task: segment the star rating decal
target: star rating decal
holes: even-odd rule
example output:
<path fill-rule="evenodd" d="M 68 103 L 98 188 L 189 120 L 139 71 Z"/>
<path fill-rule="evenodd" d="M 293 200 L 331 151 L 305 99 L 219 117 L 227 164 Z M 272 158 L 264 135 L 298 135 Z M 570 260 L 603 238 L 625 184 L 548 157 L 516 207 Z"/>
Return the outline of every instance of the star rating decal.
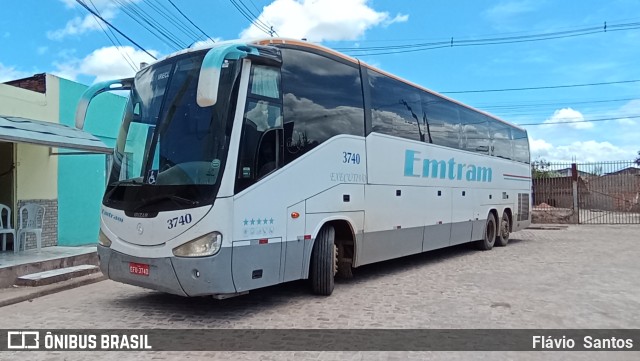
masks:
<path fill-rule="evenodd" d="M 242 221 L 243 226 L 247 226 L 264 225 L 274 225 L 275 221 L 273 218 L 268 218 L 264 217 L 266 218 L 250 218 L 252 219 L 245 218 Z"/>

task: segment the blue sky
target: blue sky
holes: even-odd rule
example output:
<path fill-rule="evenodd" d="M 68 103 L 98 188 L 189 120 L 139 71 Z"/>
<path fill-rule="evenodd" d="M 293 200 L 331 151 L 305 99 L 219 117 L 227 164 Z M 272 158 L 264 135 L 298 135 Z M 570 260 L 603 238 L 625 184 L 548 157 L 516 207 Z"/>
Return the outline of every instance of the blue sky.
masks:
<path fill-rule="evenodd" d="M 368 55 L 366 51 L 348 50 L 364 61 L 436 91 L 445 92 L 560 86 L 640 80 L 640 0 L 579 1 L 523 0 L 490 1 L 452 0 L 446 1 L 388 0 L 234 0 L 246 6 L 281 36 L 306 39 L 337 48 L 366 48 L 394 46 L 454 40 L 455 46 L 396 54 Z M 517 124 L 546 123 L 524 126 L 529 132 L 533 157 L 557 161 L 589 161 L 633 159 L 640 147 L 640 81 L 624 83 L 515 91 L 448 93 L 451 97 Z M 93 17 L 73 0 L 3 1 L 0 17 L 0 82 L 47 71 L 86 84 L 102 79 L 130 76 L 134 72 L 121 53 L 126 53 L 132 63 L 151 60 L 149 56 L 119 36 L 124 49 L 115 48 Z M 90 6 L 95 6 L 102 15 L 152 54 L 159 57 L 174 52 L 177 46 L 158 39 L 127 15 L 127 11 L 144 11 L 178 37 L 177 42 L 188 46 L 200 31 L 188 25 L 194 35 L 184 34 L 153 10 L 153 6 L 171 11 L 172 21 L 184 20 L 166 0 L 84 0 Z M 174 4 L 208 35 L 217 40 L 266 35 L 246 20 L 229 0 L 173 0 Z M 594 27 L 592 34 L 536 41 L 487 44 L 486 39 L 518 37 L 585 30 Z M 478 41 L 481 45 L 459 46 L 470 40 Z M 574 121 L 610 119 L 593 122 Z"/>

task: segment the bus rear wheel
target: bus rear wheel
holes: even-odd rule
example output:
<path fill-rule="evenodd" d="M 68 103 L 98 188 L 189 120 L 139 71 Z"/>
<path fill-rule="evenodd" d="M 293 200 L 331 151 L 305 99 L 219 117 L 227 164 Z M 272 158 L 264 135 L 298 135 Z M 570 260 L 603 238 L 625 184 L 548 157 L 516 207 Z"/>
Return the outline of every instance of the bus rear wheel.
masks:
<path fill-rule="evenodd" d="M 324 226 L 320 231 L 314 243 L 311 259 L 310 270 L 310 280 L 313 293 L 327 296 L 332 294 L 334 287 L 334 280 L 337 269 L 337 249 L 335 243 L 335 229 L 331 226 Z"/>
<path fill-rule="evenodd" d="M 483 239 L 476 241 L 476 247 L 480 250 L 486 251 L 492 249 L 495 243 L 497 230 L 495 217 L 493 213 L 489 213 L 487 218 L 484 235 Z"/>
<path fill-rule="evenodd" d="M 498 227 L 498 231 L 496 237 L 495 246 L 502 247 L 506 246 L 509 242 L 510 230 L 510 220 L 507 212 L 503 213 L 501 221 Z"/>

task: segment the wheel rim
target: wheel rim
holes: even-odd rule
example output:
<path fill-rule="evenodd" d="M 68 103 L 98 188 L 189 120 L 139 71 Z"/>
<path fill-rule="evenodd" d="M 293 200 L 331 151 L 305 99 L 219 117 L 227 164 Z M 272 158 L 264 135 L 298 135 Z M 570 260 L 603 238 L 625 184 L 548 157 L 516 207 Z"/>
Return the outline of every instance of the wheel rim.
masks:
<path fill-rule="evenodd" d="M 502 223 L 501 232 L 502 238 L 507 239 L 509 236 L 509 229 L 508 222 L 505 220 L 503 220 Z"/>

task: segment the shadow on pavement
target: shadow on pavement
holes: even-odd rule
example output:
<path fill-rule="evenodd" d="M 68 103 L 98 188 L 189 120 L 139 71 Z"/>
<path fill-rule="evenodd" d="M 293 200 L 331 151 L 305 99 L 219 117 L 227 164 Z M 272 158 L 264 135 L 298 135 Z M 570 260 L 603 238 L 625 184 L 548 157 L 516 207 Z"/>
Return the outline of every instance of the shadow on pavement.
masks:
<path fill-rule="evenodd" d="M 267 310 L 271 310 L 285 304 L 289 304 L 297 302 L 323 302 L 329 298 L 311 294 L 310 287 L 307 280 L 300 280 L 254 290 L 248 294 L 223 300 L 217 300 L 210 297 L 196 297 L 190 298 L 152 291 L 140 292 L 125 298 L 115 299 L 108 301 L 118 307 L 131 308 L 137 308 L 144 313 L 145 309 L 149 309 L 153 314 L 171 315 L 177 321 L 184 317 L 191 319 L 195 316 L 205 317 L 211 322 L 210 327 L 219 327 L 225 325 L 216 321 L 216 315 L 221 316 L 226 320 L 232 319 L 237 320 L 241 318 Z M 420 268 L 437 266 L 438 263 L 480 252 L 474 248 L 473 243 L 469 243 L 362 266 L 353 270 L 354 277 L 350 279 L 336 278 L 337 288 L 334 295 L 338 292 L 340 287 L 349 286 L 358 287 L 364 283 L 373 282 L 380 278 L 398 275 Z M 516 247 L 527 240 L 511 238 L 508 247 Z"/>

